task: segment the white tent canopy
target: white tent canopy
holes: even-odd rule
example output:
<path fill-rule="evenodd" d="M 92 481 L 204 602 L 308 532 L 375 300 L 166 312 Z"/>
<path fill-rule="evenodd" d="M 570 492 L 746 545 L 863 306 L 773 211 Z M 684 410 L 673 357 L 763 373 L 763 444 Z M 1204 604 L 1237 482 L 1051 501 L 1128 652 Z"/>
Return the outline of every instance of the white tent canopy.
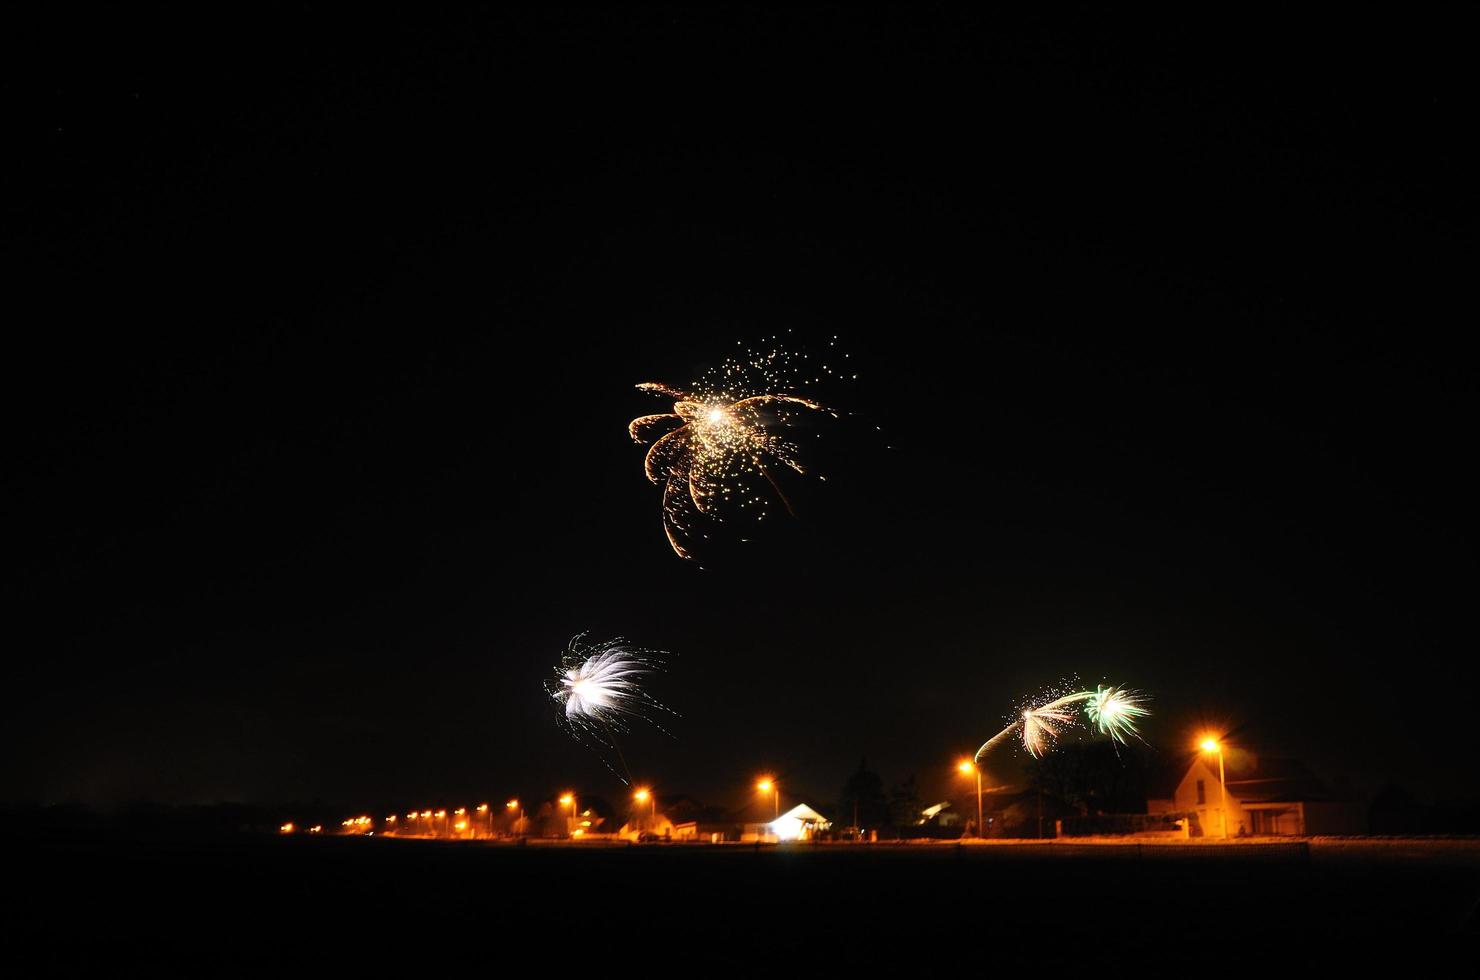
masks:
<path fill-rule="evenodd" d="M 805 804 L 800 804 L 780 815 L 777 819 L 781 820 L 790 818 L 805 823 L 818 823 L 825 824 L 830 823 L 825 817 Z"/>
<path fill-rule="evenodd" d="M 812 829 L 825 829 L 830 823 L 821 814 L 804 804 L 800 804 L 771 821 L 769 825 L 776 837 L 783 840 L 795 840 L 809 835 Z"/>

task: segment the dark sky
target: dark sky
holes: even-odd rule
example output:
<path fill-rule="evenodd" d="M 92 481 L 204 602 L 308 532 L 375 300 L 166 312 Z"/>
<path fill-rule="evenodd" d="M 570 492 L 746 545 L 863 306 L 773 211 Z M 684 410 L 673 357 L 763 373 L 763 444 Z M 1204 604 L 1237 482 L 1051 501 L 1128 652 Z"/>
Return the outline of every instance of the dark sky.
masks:
<path fill-rule="evenodd" d="M 1084 10 L 1052 19 L 940 11 L 477 13 L 442 22 L 380 21 L 308 7 L 197 20 L 116 12 L 18 24 L 7 32 L 4 262 L 20 288 L 6 319 L 13 597 L 2 800 L 327 800 L 371 807 L 621 788 L 594 756 L 559 732 L 541 687 L 570 634 L 621 635 L 676 655 L 657 693 L 682 714 L 672 740 L 638 735 L 626 746 L 634 771 L 665 789 L 728 804 L 763 770 L 825 802 L 863 756 L 890 782 L 914 772 L 931 795 L 1025 693 L 1066 675 L 1133 684 L 1156 695 L 1150 741 L 1172 759 L 1206 723 L 1364 789 L 1393 780 L 1440 798 L 1479 791 L 1473 763 L 1473 366 L 1457 342 L 1473 263 L 1470 173 L 1458 149 L 1475 107 L 1461 98 L 1459 32 L 1441 20 L 1179 22 Z M 797 490 L 800 518 L 696 568 L 670 553 L 626 421 L 663 405 L 632 390 L 639 380 L 689 381 L 736 343 L 781 331 L 816 352 L 835 334 L 861 376 L 832 397 L 853 415 L 818 445 L 830 482 Z"/>

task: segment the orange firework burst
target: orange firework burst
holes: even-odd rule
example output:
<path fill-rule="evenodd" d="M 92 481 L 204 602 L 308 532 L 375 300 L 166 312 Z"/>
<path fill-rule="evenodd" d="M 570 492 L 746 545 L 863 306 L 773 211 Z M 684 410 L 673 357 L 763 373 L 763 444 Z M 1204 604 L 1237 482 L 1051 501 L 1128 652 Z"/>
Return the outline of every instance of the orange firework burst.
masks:
<path fill-rule="evenodd" d="M 639 390 L 674 399 L 673 412 L 638 417 L 629 424 L 629 433 L 638 444 L 651 444 L 645 459 L 645 471 L 650 481 L 663 487 L 662 514 L 664 532 L 675 553 L 685 559 L 693 557 L 686 545 L 697 514 L 720 521 L 731 505 L 754 510 L 757 520 L 764 518 L 769 496 L 776 496 L 790 512 L 791 506 L 772 472 L 779 465 L 804 474 L 797 447 L 781 433 L 802 413 L 826 411 L 820 403 L 798 395 L 763 390 L 770 385 L 797 385 L 806 357 L 778 349 L 760 355 L 748 349 L 741 358 L 730 358 L 687 391 L 652 381 L 636 385 Z M 821 365 L 822 373 L 835 373 L 828 365 Z"/>

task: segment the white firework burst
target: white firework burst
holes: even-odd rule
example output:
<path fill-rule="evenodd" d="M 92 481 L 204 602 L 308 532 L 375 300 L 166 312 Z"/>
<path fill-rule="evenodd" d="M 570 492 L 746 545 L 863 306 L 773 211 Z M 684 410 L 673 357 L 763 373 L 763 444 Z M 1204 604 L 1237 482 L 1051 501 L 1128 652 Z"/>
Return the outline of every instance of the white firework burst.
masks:
<path fill-rule="evenodd" d="M 663 731 L 654 716 L 659 713 L 675 713 L 644 691 L 643 684 L 648 677 L 663 671 L 666 655 L 659 651 L 634 646 L 621 637 L 587 644 L 583 632 L 571 639 L 552 680 L 546 682 L 546 690 L 561 708 L 560 722 L 574 737 L 620 753 L 614 741 L 615 733 L 628 731 L 633 721 L 646 722 Z M 602 752 L 598 749 L 608 767 L 621 776 Z M 630 782 L 630 774 L 622 778 Z"/>
<path fill-rule="evenodd" d="M 1103 734 L 1122 744 L 1126 744 L 1128 737 L 1140 737 L 1136 721 L 1150 713 L 1144 705 L 1146 697 L 1135 690 L 1114 686 L 1098 686 L 1091 698 L 1087 699 L 1085 709 L 1090 721 Z"/>

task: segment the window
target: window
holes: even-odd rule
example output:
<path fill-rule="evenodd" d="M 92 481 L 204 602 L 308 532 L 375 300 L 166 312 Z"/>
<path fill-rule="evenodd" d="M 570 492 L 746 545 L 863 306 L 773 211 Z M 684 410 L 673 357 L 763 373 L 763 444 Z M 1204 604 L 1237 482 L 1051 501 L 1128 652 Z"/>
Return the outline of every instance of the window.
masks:
<path fill-rule="evenodd" d="M 1204 780 L 1200 779 L 1196 781 L 1197 803 L 1201 805 L 1206 803 Z"/>

